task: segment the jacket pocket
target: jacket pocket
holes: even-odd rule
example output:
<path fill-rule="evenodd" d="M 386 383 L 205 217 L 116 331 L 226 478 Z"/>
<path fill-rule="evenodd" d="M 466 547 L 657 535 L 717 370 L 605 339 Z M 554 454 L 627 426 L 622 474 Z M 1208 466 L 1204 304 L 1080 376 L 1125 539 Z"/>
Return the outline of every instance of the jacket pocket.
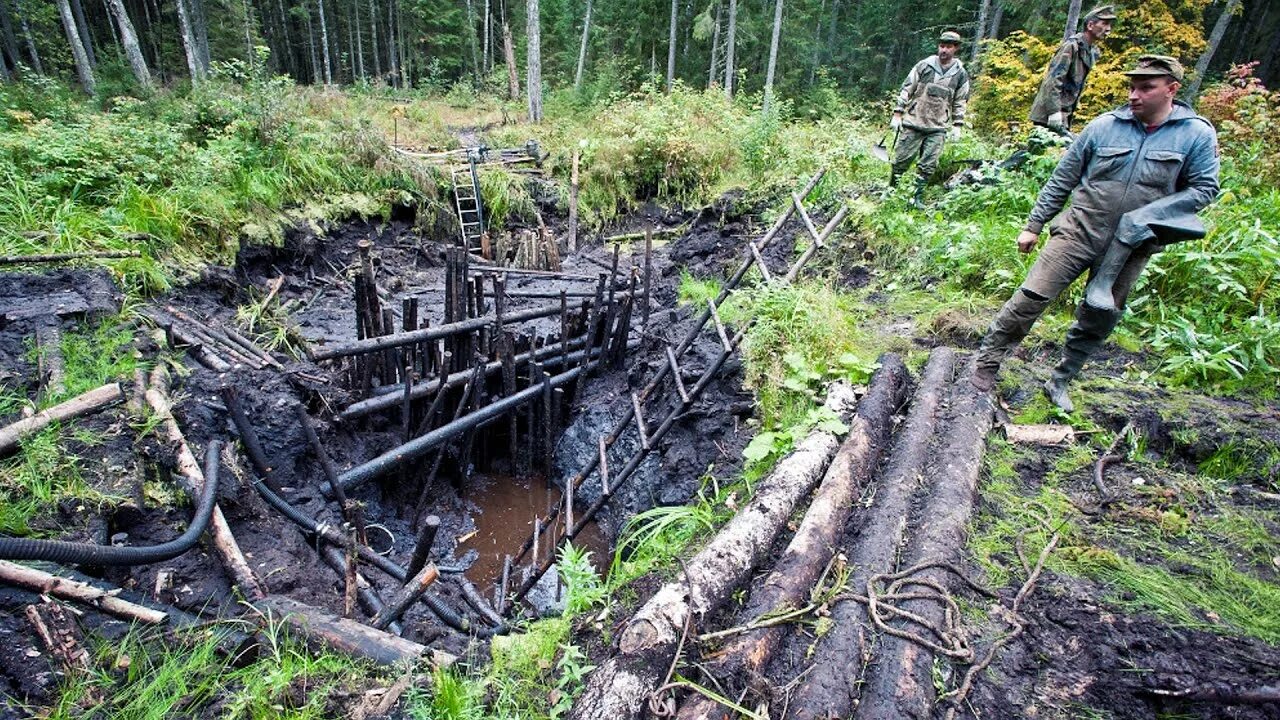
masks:
<path fill-rule="evenodd" d="M 1133 152 L 1133 148 L 1117 146 L 1100 146 L 1094 152 L 1094 156 L 1090 164 L 1087 175 L 1090 180 L 1095 181 L 1115 179 L 1129 163 Z"/>
<path fill-rule="evenodd" d="M 1171 189 L 1182 167 L 1185 155 L 1177 152 L 1165 150 L 1150 150 L 1145 155 L 1138 174 L 1138 183 L 1151 187 Z"/>

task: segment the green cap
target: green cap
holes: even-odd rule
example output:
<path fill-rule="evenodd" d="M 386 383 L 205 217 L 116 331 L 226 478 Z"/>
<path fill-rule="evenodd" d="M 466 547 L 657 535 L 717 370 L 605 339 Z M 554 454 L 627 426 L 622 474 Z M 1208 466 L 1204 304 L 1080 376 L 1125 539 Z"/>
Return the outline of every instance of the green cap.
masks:
<path fill-rule="evenodd" d="M 1115 20 L 1117 16 L 1113 5 L 1101 5 L 1093 8 L 1084 16 L 1083 21 L 1085 23 L 1098 20 L 1105 20 L 1110 21 Z"/>
<path fill-rule="evenodd" d="M 1184 79 L 1184 69 L 1180 62 L 1173 57 L 1161 55 L 1141 55 L 1138 60 L 1136 66 L 1123 74 L 1130 77 L 1146 77 L 1169 76 L 1180 82 Z"/>
<path fill-rule="evenodd" d="M 942 32 L 938 39 L 938 43 L 943 43 L 960 44 L 962 40 L 961 36 L 956 32 L 952 30 Z"/>

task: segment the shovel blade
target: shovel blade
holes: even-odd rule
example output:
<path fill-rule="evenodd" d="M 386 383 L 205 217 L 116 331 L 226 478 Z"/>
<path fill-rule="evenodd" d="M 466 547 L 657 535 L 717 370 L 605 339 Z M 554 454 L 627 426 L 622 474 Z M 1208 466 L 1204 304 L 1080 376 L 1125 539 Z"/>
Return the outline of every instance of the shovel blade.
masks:
<path fill-rule="evenodd" d="M 887 147 L 882 143 L 878 143 L 872 147 L 871 151 L 874 157 L 884 162 L 889 162 L 890 158 Z"/>

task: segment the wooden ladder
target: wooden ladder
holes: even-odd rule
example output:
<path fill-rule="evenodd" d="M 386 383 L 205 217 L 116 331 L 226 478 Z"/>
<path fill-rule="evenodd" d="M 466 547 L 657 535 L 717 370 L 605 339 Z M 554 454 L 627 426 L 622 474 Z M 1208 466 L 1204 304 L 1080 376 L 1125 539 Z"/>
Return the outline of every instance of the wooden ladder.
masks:
<path fill-rule="evenodd" d="M 455 165 L 451 167 L 451 175 L 460 230 L 460 245 L 471 253 L 484 256 L 486 248 L 484 220 L 478 170 L 478 148 L 468 150 L 466 165 Z"/>

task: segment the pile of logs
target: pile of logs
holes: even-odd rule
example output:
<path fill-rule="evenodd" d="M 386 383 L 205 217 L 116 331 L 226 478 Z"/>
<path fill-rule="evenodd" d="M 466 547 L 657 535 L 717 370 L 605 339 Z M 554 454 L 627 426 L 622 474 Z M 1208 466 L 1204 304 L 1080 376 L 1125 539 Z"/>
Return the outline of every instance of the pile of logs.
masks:
<path fill-rule="evenodd" d="M 827 402 L 850 427 L 843 441 L 816 429 L 758 485 L 755 497 L 695 556 L 682 564 L 673 581 L 659 589 L 621 629 L 615 654 L 597 668 L 570 714 L 574 720 L 639 718 L 646 713 L 687 719 L 724 717 L 730 710 L 755 717 L 822 718 L 930 718 L 938 699 L 931 675 L 938 652 L 913 638 L 921 623 L 941 626 L 947 607 L 924 597 L 927 593 L 901 592 L 899 605 L 868 606 L 867 597 L 889 573 L 911 567 L 911 583 L 945 592 L 959 589 L 954 569 L 973 507 L 985 438 L 995 416 L 988 397 L 973 390 L 965 376 L 957 380 L 955 351 L 942 347 L 933 352 L 911 402 L 906 421 L 895 435 L 893 418 L 906 396 L 911 377 L 896 355 L 885 356 L 855 414 L 848 405 L 848 390 L 835 386 Z M 797 683 L 783 694 L 767 680 L 778 651 L 794 631 L 794 621 L 814 618 L 820 607 L 835 622 L 817 642 Z M 809 507 L 767 575 L 753 581 L 796 511 L 807 499 Z M 743 588 L 748 599 L 720 630 L 704 626 Z M 683 671 L 701 683 L 673 679 L 678 667 L 696 662 L 701 674 Z M 950 431 L 935 432 L 944 417 Z"/>

